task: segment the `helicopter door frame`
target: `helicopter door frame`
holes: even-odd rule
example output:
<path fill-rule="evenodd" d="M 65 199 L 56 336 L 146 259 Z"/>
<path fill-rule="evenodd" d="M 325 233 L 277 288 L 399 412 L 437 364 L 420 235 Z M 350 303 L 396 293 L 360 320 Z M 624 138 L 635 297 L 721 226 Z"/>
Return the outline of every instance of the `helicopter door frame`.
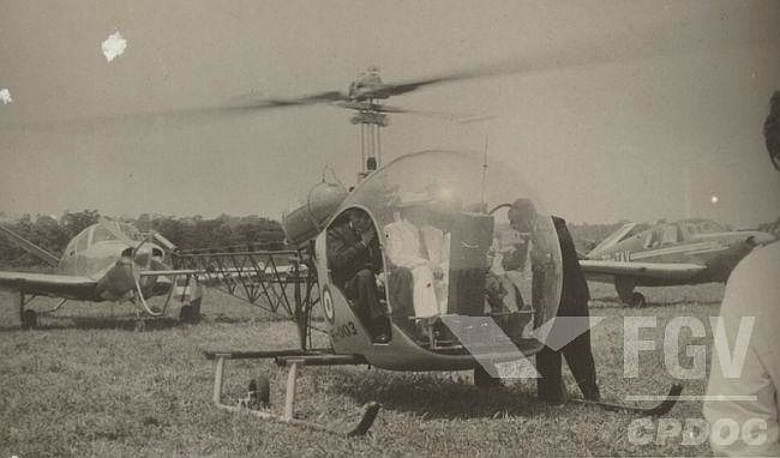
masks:
<path fill-rule="evenodd" d="M 373 340 L 373 336 L 367 318 L 354 299 L 350 299 L 344 289 L 334 281 L 328 257 L 328 244 L 327 235 L 329 230 L 350 210 L 359 210 L 368 216 L 375 231 L 379 248 L 381 267 L 379 273 L 386 273 L 387 265 L 384 253 L 384 248 L 380 235 L 379 227 L 371 212 L 363 205 L 352 205 L 342 209 L 329 220 L 322 234 L 322 247 L 317 250 L 322 256 L 324 260 L 322 266 L 328 282 L 321 282 L 321 296 L 323 300 L 323 310 L 331 327 L 329 334 L 333 345 L 342 345 L 342 341 L 350 341 L 350 345 L 354 346 L 354 337 L 362 337 L 370 345 L 377 345 Z M 388 319 L 392 318 L 392 310 L 388 297 L 387 284 L 382 288 L 378 288 L 378 296 L 380 303 L 385 309 Z M 348 317 L 339 312 L 341 299 L 349 311 Z M 329 306 L 324 302 L 330 301 Z M 349 318 L 354 317 L 354 321 Z M 329 311 L 325 310 L 330 307 Z"/>

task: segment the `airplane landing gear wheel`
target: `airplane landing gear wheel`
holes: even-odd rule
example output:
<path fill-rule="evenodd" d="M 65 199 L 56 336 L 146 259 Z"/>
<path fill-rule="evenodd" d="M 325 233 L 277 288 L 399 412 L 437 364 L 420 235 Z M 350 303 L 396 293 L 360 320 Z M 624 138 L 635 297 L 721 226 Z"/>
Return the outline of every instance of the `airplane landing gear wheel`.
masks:
<path fill-rule="evenodd" d="M 180 321 L 185 322 L 189 322 L 192 312 L 191 314 L 191 309 L 190 305 L 185 305 L 180 308 L 179 319 Z"/>
<path fill-rule="evenodd" d="M 253 410 L 266 409 L 270 407 L 270 383 L 268 377 L 265 375 L 261 375 L 256 378 L 249 381 L 248 392 L 246 400 L 246 407 Z"/>
<path fill-rule="evenodd" d="M 25 310 L 21 317 L 21 321 L 22 329 L 28 330 L 31 329 L 35 329 L 37 326 L 37 313 L 33 310 Z"/>
<path fill-rule="evenodd" d="M 635 291 L 631 296 L 630 301 L 628 305 L 633 308 L 642 308 L 646 306 L 646 299 L 644 295 Z"/>
<path fill-rule="evenodd" d="M 201 319 L 200 307 L 201 303 L 201 298 L 197 298 L 199 299 L 193 300 L 190 304 L 190 324 L 198 324 Z"/>
<path fill-rule="evenodd" d="M 179 315 L 179 320 L 186 323 L 193 324 L 198 324 L 201 318 L 200 309 L 200 298 L 188 304 L 181 307 Z"/>
<path fill-rule="evenodd" d="M 474 384 L 479 388 L 493 388 L 501 386 L 501 379 L 492 377 L 481 365 L 474 368 Z"/>

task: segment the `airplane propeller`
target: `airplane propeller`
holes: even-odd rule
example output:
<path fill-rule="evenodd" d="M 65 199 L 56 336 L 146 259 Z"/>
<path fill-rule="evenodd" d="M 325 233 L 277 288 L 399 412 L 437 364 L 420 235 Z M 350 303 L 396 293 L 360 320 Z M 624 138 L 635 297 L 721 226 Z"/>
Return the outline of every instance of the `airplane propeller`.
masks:
<path fill-rule="evenodd" d="M 151 245 L 152 240 L 155 240 L 156 231 L 150 231 L 138 245 L 134 247 L 131 254 L 133 273 L 133 279 L 135 288 L 136 296 L 144 309 L 149 315 L 156 317 L 163 315 L 165 313 L 173 289 L 171 284 L 168 296 L 162 309 L 151 308 L 146 301 L 140 282 L 140 271 L 159 271 L 168 270 L 168 266 L 163 263 L 159 256 L 155 256 L 153 247 Z M 159 238 L 172 245 L 172 243 L 160 235 Z"/>
<path fill-rule="evenodd" d="M 121 231 L 114 222 L 106 218 L 101 218 L 98 223 L 119 240 L 121 240 L 128 244 L 131 249 L 127 256 L 131 262 L 132 279 L 136 296 L 144 309 L 149 315 L 157 317 L 163 315 L 168 303 L 167 299 L 163 310 L 157 310 L 149 306 L 145 299 L 141 285 L 140 286 L 141 271 L 160 271 L 169 270 L 168 266 L 163 263 L 159 256 L 155 256 L 154 249 L 151 245 L 151 240 L 157 240 L 164 241 L 163 245 L 175 247 L 172 243 L 162 236 L 153 231 L 148 234 L 143 240 L 137 243 Z"/>

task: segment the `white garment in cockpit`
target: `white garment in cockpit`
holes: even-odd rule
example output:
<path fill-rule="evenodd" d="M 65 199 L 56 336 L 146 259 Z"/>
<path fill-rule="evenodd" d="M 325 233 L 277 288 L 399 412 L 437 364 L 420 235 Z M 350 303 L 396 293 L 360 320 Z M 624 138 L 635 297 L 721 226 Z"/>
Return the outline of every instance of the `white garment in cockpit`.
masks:
<path fill-rule="evenodd" d="M 415 316 L 421 318 L 434 316 L 440 313 L 445 313 L 447 305 L 447 287 L 449 264 L 449 234 L 445 235 L 441 230 L 429 225 L 418 228 L 407 219 L 400 219 L 385 226 L 385 251 L 388 258 L 395 266 L 409 268 L 413 278 L 413 297 Z M 432 268 L 436 266 L 440 266 L 444 274 L 444 278 L 435 281 Z"/>

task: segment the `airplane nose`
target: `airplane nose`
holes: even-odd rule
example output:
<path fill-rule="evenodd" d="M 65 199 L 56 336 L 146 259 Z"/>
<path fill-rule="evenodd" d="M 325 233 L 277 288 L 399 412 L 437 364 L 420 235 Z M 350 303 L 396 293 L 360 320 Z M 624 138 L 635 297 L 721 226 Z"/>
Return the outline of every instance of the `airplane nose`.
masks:
<path fill-rule="evenodd" d="M 148 266 L 150 262 L 152 255 L 152 248 L 143 246 L 139 247 L 135 254 L 134 261 L 137 265 L 144 266 Z"/>

